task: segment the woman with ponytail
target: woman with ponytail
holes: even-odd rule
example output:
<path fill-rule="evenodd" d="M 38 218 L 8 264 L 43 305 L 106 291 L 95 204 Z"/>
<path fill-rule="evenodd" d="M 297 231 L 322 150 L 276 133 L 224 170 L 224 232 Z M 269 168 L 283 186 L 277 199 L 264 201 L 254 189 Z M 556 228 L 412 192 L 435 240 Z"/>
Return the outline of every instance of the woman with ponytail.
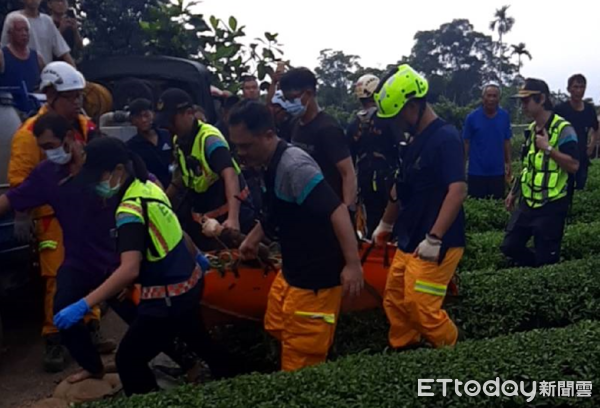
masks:
<path fill-rule="evenodd" d="M 122 263 L 105 282 L 85 297 L 65 308 L 55 315 L 54 322 L 61 330 L 67 330 L 80 322 L 83 317 L 93 306 L 116 296 L 135 282 L 141 284 L 141 299 L 136 317 L 120 344 L 116 359 L 116 364 L 126 395 L 147 393 L 159 389 L 148 363 L 177 338 L 183 340 L 190 349 L 207 362 L 215 377 L 225 377 L 228 373 L 228 363 L 215 349 L 201 319 L 199 303 L 204 273 L 208 267 L 208 261 L 196 248 L 184 233 L 165 193 L 155 184 L 149 180 L 149 175 L 143 162 L 137 155 L 130 153 L 124 143 L 115 138 L 102 138 L 93 141 L 86 146 L 86 161 L 76 180 L 94 190 L 97 195 L 106 200 L 118 197 L 119 203 L 116 211 L 117 245 Z"/>

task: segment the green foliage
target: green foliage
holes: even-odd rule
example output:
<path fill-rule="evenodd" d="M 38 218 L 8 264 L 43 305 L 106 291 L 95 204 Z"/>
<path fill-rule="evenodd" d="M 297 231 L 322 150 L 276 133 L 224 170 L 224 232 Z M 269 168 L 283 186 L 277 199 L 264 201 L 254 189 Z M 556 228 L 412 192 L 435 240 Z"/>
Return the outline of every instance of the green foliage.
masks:
<path fill-rule="evenodd" d="M 466 118 L 472 111 L 478 107 L 480 101 L 473 102 L 466 106 L 461 106 L 453 102 L 444 96 L 440 96 L 437 102 L 433 106 L 437 114 L 445 120 L 456 127 L 457 129 L 462 130 Z"/>
<path fill-rule="evenodd" d="M 460 270 L 466 271 L 487 270 L 496 270 L 505 268 L 509 265 L 509 261 L 505 258 L 499 249 L 504 236 L 504 231 L 491 231 L 493 232 L 475 233 L 467 233 L 467 239 L 468 245 L 466 246 L 465 253 L 459 265 Z M 564 260 L 570 260 L 583 259 L 600 253 L 600 222 L 595 222 L 591 223 L 578 223 L 566 226 L 562 243 L 561 258 Z"/>
<path fill-rule="evenodd" d="M 481 99 L 481 87 L 485 81 L 498 80 L 494 54 L 495 44 L 491 37 L 475 30 L 472 24 L 467 19 L 457 19 L 442 25 L 438 29 L 418 32 L 415 36 L 415 44 L 412 49 L 410 56 L 404 59 L 416 69 L 424 73 L 430 83 L 430 100 L 436 103 L 441 96 L 461 106 L 467 106 Z M 507 61 L 505 65 L 510 68 L 511 64 Z"/>
<path fill-rule="evenodd" d="M 510 218 L 510 214 L 505 208 L 503 200 L 481 200 L 468 198 L 464 204 L 466 219 L 466 229 L 469 234 L 477 233 L 499 231 L 503 231 L 507 225 Z M 597 213 L 594 209 L 600 201 L 600 163 L 594 161 L 589 170 L 588 183 L 585 190 L 575 192 L 569 216 L 567 220 L 567 225 L 591 223 L 598 221 Z M 513 161 L 513 173 L 517 178 L 520 173 L 521 162 Z M 516 142 L 513 146 L 513 150 L 520 150 L 520 143 Z M 473 243 L 469 241 L 468 246 L 470 247 Z"/>
<path fill-rule="evenodd" d="M 6 15 L 10 12 L 14 10 L 22 8 L 22 4 L 20 0 L 3 0 L 0 4 L 0 32 L 1 32 L 4 22 Z"/>
<path fill-rule="evenodd" d="M 482 393 L 477 397 L 460 397 L 451 391 L 442 398 L 440 383 L 435 387 L 436 397 L 419 397 L 417 391 L 417 379 L 432 378 L 449 378 L 463 381 L 474 380 L 482 383 L 499 378 L 503 381 L 523 381 L 530 386 L 532 381 L 591 381 L 596 385 L 600 380 L 598 365 L 600 354 L 596 341 L 600 335 L 600 323 L 583 322 L 566 328 L 525 333 L 478 341 L 468 341 L 451 348 L 400 353 L 389 353 L 373 356 L 358 355 L 292 373 L 280 373 L 269 375 L 247 375 L 227 381 L 215 382 L 198 387 L 187 386 L 168 392 L 104 401 L 86 405 L 91 408 L 184 407 L 226 407 L 230 408 L 263 407 L 427 407 L 438 406 L 469 407 L 528 406 L 572 406 L 593 407 L 600 404 L 600 394 L 592 390 L 592 398 L 541 397 L 537 382 L 537 397 L 528 404 L 523 397 L 488 397 Z"/>
<path fill-rule="evenodd" d="M 497 200 L 487 199 L 485 200 L 469 198 L 465 201 L 464 206 L 466 221 L 466 229 L 469 233 L 473 233 L 503 230 L 506 226 L 510 217 L 510 213 L 505 208 L 503 200 Z"/>

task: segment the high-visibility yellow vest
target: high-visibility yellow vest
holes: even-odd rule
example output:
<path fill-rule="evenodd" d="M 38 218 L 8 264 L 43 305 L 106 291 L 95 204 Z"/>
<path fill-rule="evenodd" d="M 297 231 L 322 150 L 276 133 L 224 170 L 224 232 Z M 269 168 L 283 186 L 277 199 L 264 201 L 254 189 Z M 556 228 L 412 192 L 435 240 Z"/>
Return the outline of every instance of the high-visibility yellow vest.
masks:
<path fill-rule="evenodd" d="M 147 229 L 150 240 L 150 244 L 145 255 L 145 259 L 150 262 L 157 262 L 165 258 L 183 239 L 183 231 L 176 215 L 170 206 L 170 201 L 164 192 L 156 185 L 150 181 L 144 182 L 136 179 L 126 191 L 116 211 L 117 221 L 117 227 L 119 227 L 120 215 L 130 215 L 141 219 Z"/>
<path fill-rule="evenodd" d="M 186 156 L 181 148 L 177 144 L 178 139 L 176 135 L 174 141 L 177 160 L 181 170 L 184 185 L 198 193 L 204 193 L 219 179 L 219 175 L 212 171 L 208 163 L 208 159 L 205 154 L 205 145 L 207 138 L 213 136 L 221 139 L 229 150 L 229 146 L 226 140 L 218 129 L 206 123 L 199 122 L 199 130 L 194 140 L 190 156 Z M 233 160 L 234 168 L 237 174 L 240 174 L 240 169 L 235 160 Z M 190 159 L 197 159 L 195 168 L 191 168 L 192 164 Z"/>
<path fill-rule="evenodd" d="M 528 205 L 532 208 L 539 208 L 549 202 L 557 200 L 566 196 L 568 192 L 568 173 L 560 167 L 556 161 L 554 160 L 542 150 L 536 148 L 535 141 L 535 122 L 529 125 L 530 135 L 528 152 L 524 160 L 524 167 L 521 176 L 521 185 L 522 195 Z M 572 126 L 565 119 L 555 114 L 550 126 L 549 137 L 549 145 L 558 150 L 558 144 L 561 132 L 568 126 Z"/>

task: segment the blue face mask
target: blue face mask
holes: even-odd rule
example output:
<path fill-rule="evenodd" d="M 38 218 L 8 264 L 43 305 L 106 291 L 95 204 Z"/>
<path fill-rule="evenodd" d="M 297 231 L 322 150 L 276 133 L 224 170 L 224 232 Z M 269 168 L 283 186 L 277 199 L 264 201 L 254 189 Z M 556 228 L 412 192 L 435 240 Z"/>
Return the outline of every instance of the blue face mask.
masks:
<path fill-rule="evenodd" d="M 119 191 L 121 187 L 120 181 L 116 186 L 112 187 L 110 185 L 110 179 L 98 183 L 95 187 L 95 191 L 97 195 L 103 198 L 110 198 L 116 195 Z"/>
<path fill-rule="evenodd" d="M 306 113 L 307 108 L 308 107 L 303 104 L 302 105 L 301 97 L 302 95 L 299 96 L 292 101 L 289 101 L 284 108 L 289 114 L 296 118 L 301 117 Z"/>

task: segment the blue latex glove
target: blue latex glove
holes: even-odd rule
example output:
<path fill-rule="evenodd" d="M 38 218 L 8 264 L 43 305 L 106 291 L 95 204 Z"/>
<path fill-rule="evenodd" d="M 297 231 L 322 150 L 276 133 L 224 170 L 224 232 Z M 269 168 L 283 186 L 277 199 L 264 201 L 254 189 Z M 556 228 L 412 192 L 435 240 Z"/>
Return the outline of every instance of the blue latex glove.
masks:
<path fill-rule="evenodd" d="M 82 320 L 85 315 L 91 311 L 90 307 L 88 305 L 84 299 L 82 299 L 77 302 L 63 309 L 57 314 L 55 315 L 53 320 L 54 324 L 58 329 L 63 330 L 68 329 Z"/>
<path fill-rule="evenodd" d="M 210 267 L 210 263 L 209 261 L 203 253 L 199 252 L 198 252 L 196 256 L 196 261 L 197 263 L 200 267 L 203 273 L 204 274 Z"/>

